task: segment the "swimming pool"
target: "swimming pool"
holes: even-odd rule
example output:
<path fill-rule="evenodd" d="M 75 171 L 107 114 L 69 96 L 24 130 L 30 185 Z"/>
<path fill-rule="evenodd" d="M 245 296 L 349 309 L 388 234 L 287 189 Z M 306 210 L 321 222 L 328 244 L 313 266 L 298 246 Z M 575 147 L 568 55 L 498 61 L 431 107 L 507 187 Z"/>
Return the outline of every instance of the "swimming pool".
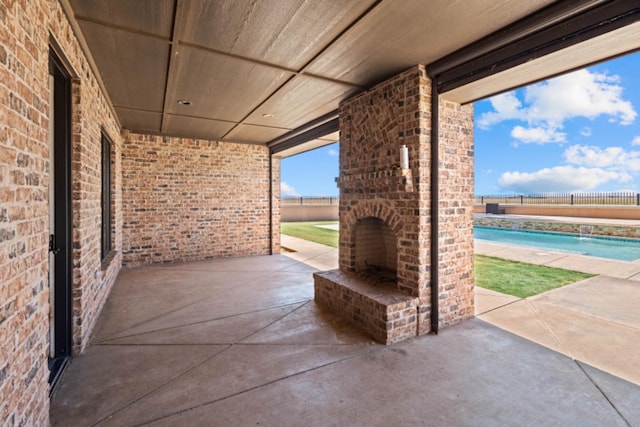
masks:
<path fill-rule="evenodd" d="M 627 261 L 632 261 L 640 259 L 640 240 L 632 239 L 600 237 L 582 237 L 574 235 L 558 233 L 537 231 L 503 229 L 478 226 L 474 226 L 474 238 L 481 240 L 524 246 L 598 257 Z"/>

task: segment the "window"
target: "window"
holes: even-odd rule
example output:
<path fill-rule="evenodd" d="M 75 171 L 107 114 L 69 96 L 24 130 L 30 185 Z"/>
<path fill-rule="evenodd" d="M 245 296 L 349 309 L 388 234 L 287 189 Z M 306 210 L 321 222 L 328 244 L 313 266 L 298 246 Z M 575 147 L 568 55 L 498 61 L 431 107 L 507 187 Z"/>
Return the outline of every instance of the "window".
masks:
<path fill-rule="evenodd" d="M 103 132 L 101 139 L 101 162 L 102 166 L 101 197 L 101 259 L 105 259 L 112 249 L 111 244 L 112 244 L 111 209 L 111 143 Z"/>

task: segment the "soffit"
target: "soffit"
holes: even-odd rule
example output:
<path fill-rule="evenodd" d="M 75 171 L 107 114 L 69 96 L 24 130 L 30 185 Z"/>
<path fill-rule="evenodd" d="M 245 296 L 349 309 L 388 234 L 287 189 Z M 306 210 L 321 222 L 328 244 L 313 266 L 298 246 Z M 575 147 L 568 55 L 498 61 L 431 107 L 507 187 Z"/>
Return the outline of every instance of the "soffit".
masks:
<path fill-rule="evenodd" d="M 276 154 L 275 157 L 284 158 L 288 157 L 308 151 L 338 142 L 339 142 L 339 132 L 334 132 L 321 138 L 317 138 L 300 145 L 295 146 L 282 151 Z"/>
<path fill-rule="evenodd" d="M 551 0 L 473 0 L 401 0 L 276 0 L 250 1 L 228 0 L 215 1 L 193 0 L 70 0 L 73 12 L 124 127 L 139 132 L 263 144 L 338 108 L 340 102 L 386 78 L 416 64 L 428 64 L 549 4 Z M 178 104 L 179 99 L 191 101 L 191 106 Z"/>
<path fill-rule="evenodd" d="M 467 103 L 548 78 L 568 71 L 578 69 L 620 55 L 640 49 L 640 22 L 627 26 L 531 61 L 525 63 L 505 71 L 452 90 L 442 95 L 445 99 L 460 103 Z"/>

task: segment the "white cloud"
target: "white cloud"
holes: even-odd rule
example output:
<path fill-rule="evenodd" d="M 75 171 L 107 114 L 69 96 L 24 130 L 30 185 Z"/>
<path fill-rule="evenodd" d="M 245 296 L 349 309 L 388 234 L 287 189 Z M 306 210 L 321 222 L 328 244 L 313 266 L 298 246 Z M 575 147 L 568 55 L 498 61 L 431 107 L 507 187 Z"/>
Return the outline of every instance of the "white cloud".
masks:
<path fill-rule="evenodd" d="M 282 181 L 280 185 L 281 197 L 300 197 L 300 195 L 293 186 L 290 185 L 283 181 Z"/>
<path fill-rule="evenodd" d="M 338 150 L 331 149 L 328 151 L 328 155 L 331 156 L 338 156 L 339 154 Z"/>
<path fill-rule="evenodd" d="M 629 171 L 632 172 L 640 172 L 640 151 L 627 151 L 621 147 L 612 147 L 602 148 L 595 146 L 589 146 L 575 145 L 565 149 L 564 156 L 567 162 L 577 165 L 590 167 L 607 168 L 612 171 L 624 173 Z"/>
<path fill-rule="evenodd" d="M 623 87 L 619 85 L 620 78 L 602 73 L 596 73 L 583 69 L 535 85 L 529 86 L 525 89 L 525 102 L 530 105 L 527 109 L 527 117 L 530 122 L 544 121 L 559 126 L 566 120 L 575 117 L 585 117 L 593 119 L 601 115 L 609 115 L 614 121 L 618 121 L 623 125 L 629 125 L 634 121 L 637 115 L 631 103 L 622 99 Z"/>
<path fill-rule="evenodd" d="M 620 80 L 618 76 L 592 72 L 584 69 L 524 88 L 523 102 L 518 98 L 515 91 L 495 96 L 489 100 L 494 110 L 479 115 L 477 122 L 479 127 L 484 129 L 506 120 L 516 120 L 526 123 L 527 127 L 515 126 L 511 135 L 524 143 L 566 142 L 565 134 L 560 132 L 566 120 L 578 117 L 584 117 L 592 120 L 602 115 L 609 116 L 610 121 L 624 125 L 630 125 L 636 118 L 637 114 L 630 102 L 623 99 L 623 87 L 619 84 Z M 591 130 L 587 128 L 589 135 Z"/>
<path fill-rule="evenodd" d="M 532 173 L 514 172 L 506 172 L 500 178 L 498 183 L 503 190 L 521 193 L 550 193 L 585 191 L 591 190 L 602 184 L 613 180 L 617 180 L 621 182 L 628 182 L 631 178 L 626 174 L 622 174 L 597 168 L 588 168 L 582 167 L 578 168 L 571 166 L 558 166 L 560 167 L 546 168 Z"/>
<path fill-rule="evenodd" d="M 591 136 L 592 134 L 592 129 L 589 127 L 584 127 L 580 132 L 581 135 L 587 137 Z"/>
<path fill-rule="evenodd" d="M 542 144 L 552 142 L 566 142 L 566 133 L 560 132 L 553 128 L 540 128 L 542 127 L 525 128 L 521 126 L 515 126 L 511 132 L 511 136 L 522 143 L 537 143 Z"/>
<path fill-rule="evenodd" d="M 564 156 L 567 161 L 574 164 L 592 167 L 610 167 L 616 165 L 623 153 L 622 147 L 610 147 L 603 149 L 596 146 L 589 146 L 575 145 L 565 149 Z"/>
<path fill-rule="evenodd" d="M 640 146 L 640 136 L 635 136 L 637 137 L 634 137 L 631 143 L 634 146 Z"/>
<path fill-rule="evenodd" d="M 491 125 L 496 124 L 505 120 L 516 119 L 524 119 L 525 115 L 522 109 L 522 105 L 520 101 L 516 96 L 515 92 L 508 92 L 493 97 L 489 99 L 494 111 L 484 113 L 480 115 L 477 121 L 480 128 L 484 129 L 488 129 Z"/>

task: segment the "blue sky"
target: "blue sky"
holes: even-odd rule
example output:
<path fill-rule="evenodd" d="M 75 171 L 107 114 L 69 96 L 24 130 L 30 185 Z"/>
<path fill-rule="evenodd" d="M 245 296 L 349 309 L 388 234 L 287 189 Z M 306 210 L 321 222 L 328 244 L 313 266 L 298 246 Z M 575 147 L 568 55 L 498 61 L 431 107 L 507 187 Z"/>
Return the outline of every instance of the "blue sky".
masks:
<path fill-rule="evenodd" d="M 308 197 L 319 196 L 338 197 L 338 189 L 334 179 L 339 176 L 339 143 L 335 143 L 317 149 L 286 158 L 281 160 L 281 193 L 282 197 L 291 197 L 304 196 Z"/>
<path fill-rule="evenodd" d="M 475 103 L 475 191 L 477 195 L 563 192 L 640 191 L 640 53 L 635 53 Z M 334 144 L 282 160 L 281 186 L 283 196 L 338 196 L 334 178 L 338 175 L 338 156 L 339 144 Z"/>

